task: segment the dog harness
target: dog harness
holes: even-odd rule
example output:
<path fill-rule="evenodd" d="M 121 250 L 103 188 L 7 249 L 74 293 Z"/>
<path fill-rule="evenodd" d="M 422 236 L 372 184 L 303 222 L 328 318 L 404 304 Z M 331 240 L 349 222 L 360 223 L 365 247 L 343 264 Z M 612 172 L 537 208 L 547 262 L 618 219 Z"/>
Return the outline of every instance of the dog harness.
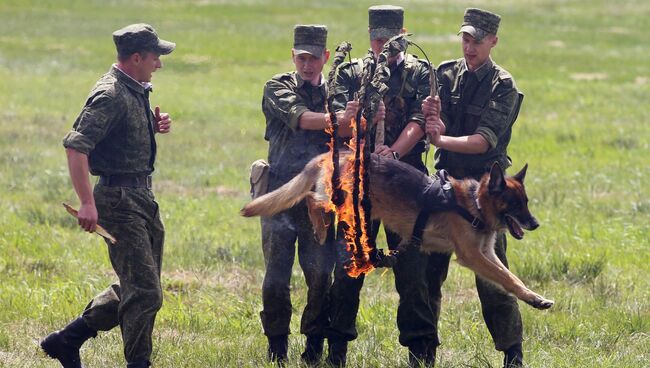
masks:
<path fill-rule="evenodd" d="M 466 209 L 457 204 L 452 186 L 447 173 L 443 168 L 435 172 L 431 177 L 432 181 L 423 191 L 418 199 L 418 203 L 423 203 L 424 207 L 421 209 L 415 222 L 410 242 L 413 245 L 421 245 L 424 228 L 430 215 L 435 212 L 440 212 L 453 211 L 457 213 L 471 224 L 474 229 L 481 230 L 485 228 L 485 224 L 480 218 L 473 215 Z"/>
<path fill-rule="evenodd" d="M 421 246 L 424 229 L 431 214 L 435 212 L 443 212 L 454 211 L 470 223 L 473 228 L 477 230 L 482 230 L 486 227 L 484 221 L 480 218 L 471 214 L 467 209 L 458 205 L 456 201 L 454 191 L 446 171 L 442 169 L 437 171 L 430 177 L 431 181 L 417 197 L 417 202 L 424 204 L 423 208 L 419 212 L 415 222 L 410 241 L 397 249 L 385 254 L 382 249 L 378 249 L 373 256 L 373 265 L 376 267 L 390 267 L 394 266 L 401 251 L 410 246 L 417 247 Z"/>

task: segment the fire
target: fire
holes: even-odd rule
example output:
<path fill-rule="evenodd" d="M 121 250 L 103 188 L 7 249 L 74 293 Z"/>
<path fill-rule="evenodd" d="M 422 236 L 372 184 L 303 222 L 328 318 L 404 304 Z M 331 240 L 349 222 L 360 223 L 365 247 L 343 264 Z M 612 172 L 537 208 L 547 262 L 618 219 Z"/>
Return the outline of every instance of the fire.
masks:
<path fill-rule="evenodd" d="M 353 196 L 355 179 L 354 171 L 355 161 L 354 154 L 348 154 L 340 166 L 340 183 L 338 188 L 343 192 L 343 202 L 337 207 L 330 199 L 324 206 L 327 210 L 335 211 L 340 228 L 343 232 L 347 251 L 351 256 L 349 262 L 345 267 L 349 276 L 354 277 L 367 273 L 374 269 L 370 259 L 371 246 L 369 244 L 369 236 L 366 232 L 367 219 L 363 207 L 359 204 L 359 216 L 360 224 L 356 223 L 354 200 Z M 326 173 L 325 193 L 331 198 L 334 192 L 333 184 L 331 180 L 334 169 L 334 163 L 331 155 L 322 163 Z M 356 152 L 356 121 L 352 120 L 353 137 L 347 147 L 352 152 Z M 360 157 L 361 162 L 359 175 L 362 179 L 366 171 L 363 166 L 365 141 L 361 138 Z M 360 179 L 359 188 L 359 203 L 365 192 L 364 182 Z M 331 152 L 334 145 L 334 136 L 329 144 Z M 365 131 L 366 121 L 362 118 L 361 125 Z M 362 231 L 358 235 L 357 227 Z M 330 129 L 330 135 L 334 132 Z"/>

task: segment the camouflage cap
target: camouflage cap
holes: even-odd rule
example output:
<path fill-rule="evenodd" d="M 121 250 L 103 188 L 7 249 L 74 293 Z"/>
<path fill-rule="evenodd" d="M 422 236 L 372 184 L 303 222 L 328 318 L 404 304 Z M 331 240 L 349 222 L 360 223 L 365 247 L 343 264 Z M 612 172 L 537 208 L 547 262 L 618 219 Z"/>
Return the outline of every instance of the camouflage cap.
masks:
<path fill-rule="evenodd" d="M 498 29 L 501 17 L 494 13 L 484 10 L 476 8 L 469 8 L 465 10 L 463 23 L 458 34 L 465 32 L 472 36 L 476 41 L 480 41 L 489 34 L 497 34 Z"/>
<path fill-rule="evenodd" d="M 294 46 L 293 46 L 295 54 L 308 53 L 319 58 L 322 55 L 326 48 L 327 36 L 328 31 L 326 25 L 296 25 L 294 28 Z"/>
<path fill-rule="evenodd" d="M 174 49 L 177 44 L 160 39 L 152 26 L 142 23 L 138 24 L 132 24 L 113 32 L 113 39 L 119 55 L 130 55 L 137 52 L 144 51 L 150 51 L 162 55 L 170 54 Z"/>
<path fill-rule="evenodd" d="M 403 8 L 401 7 L 389 5 L 382 5 L 378 6 L 372 6 L 368 9 L 369 21 L 370 39 L 373 40 L 381 38 L 390 38 L 399 34 L 403 28 L 404 12 Z"/>

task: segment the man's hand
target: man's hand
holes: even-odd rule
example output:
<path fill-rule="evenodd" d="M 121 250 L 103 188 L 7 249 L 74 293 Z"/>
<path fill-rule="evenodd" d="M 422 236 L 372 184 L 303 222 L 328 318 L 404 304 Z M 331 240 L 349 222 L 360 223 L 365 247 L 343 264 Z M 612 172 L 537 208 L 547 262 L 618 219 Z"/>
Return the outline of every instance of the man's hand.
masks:
<path fill-rule="evenodd" d="M 88 203 L 84 204 L 82 203 L 79 209 L 77 216 L 78 220 L 78 224 L 86 231 L 91 233 L 95 231 L 96 229 L 98 218 L 98 213 L 96 207 L 94 203 Z"/>
<path fill-rule="evenodd" d="M 440 136 L 444 135 L 446 131 L 446 127 L 440 118 L 441 103 L 438 96 L 429 96 L 423 101 L 422 110 L 425 116 L 426 124 L 425 130 L 427 135 L 430 137 L 431 143 L 437 146 L 440 140 Z"/>
<path fill-rule="evenodd" d="M 375 149 L 374 153 L 375 153 L 381 156 L 392 158 L 394 158 L 393 152 L 389 146 L 385 145 L 379 145 L 375 147 Z"/>
<path fill-rule="evenodd" d="M 422 111 L 426 119 L 430 116 L 434 116 L 438 118 L 440 117 L 441 104 L 438 96 L 427 96 L 424 100 L 422 104 Z"/>
<path fill-rule="evenodd" d="M 349 124 L 352 120 L 354 117 L 355 119 L 359 108 L 359 101 L 355 100 L 352 100 L 347 102 L 345 111 L 340 123 Z"/>
<path fill-rule="evenodd" d="M 386 112 L 385 104 L 384 103 L 382 99 L 379 104 L 378 109 L 374 117 L 373 118 L 373 123 L 376 124 L 380 121 L 381 121 L 385 120 Z"/>
<path fill-rule="evenodd" d="M 170 132 L 171 126 L 172 121 L 169 114 L 160 112 L 160 107 L 156 105 L 155 110 L 155 118 L 156 124 L 154 124 L 155 130 L 158 133 L 165 134 Z"/>

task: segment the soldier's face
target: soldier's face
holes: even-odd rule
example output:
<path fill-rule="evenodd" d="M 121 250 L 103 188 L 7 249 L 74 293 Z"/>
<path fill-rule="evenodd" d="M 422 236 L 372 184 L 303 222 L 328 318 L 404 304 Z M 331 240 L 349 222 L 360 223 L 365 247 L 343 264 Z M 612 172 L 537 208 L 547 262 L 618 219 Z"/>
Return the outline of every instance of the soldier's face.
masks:
<path fill-rule="evenodd" d="M 323 68 L 329 57 L 329 51 L 327 50 L 319 57 L 317 57 L 308 53 L 303 53 L 297 54 L 292 50 L 293 61 L 296 67 L 297 72 L 303 80 L 310 83 L 315 86 L 319 85 L 321 81 L 320 79 Z"/>
<path fill-rule="evenodd" d="M 391 38 L 378 38 L 374 39 L 370 39 L 370 45 L 376 59 L 379 55 L 382 52 L 383 48 L 386 43 Z M 388 59 L 388 63 L 391 64 L 395 62 L 396 59 L 397 61 L 398 56 L 393 56 Z M 406 29 L 401 27 L 400 34 L 406 33 Z M 369 34 L 371 32 L 370 27 L 368 30 Z"/>
<path fill-rule="evenodd" d="M 157 69 L 162 68 L 162 62 L 159 55 L 155 53 L 151 52 L 145 52 L 141 54 L 135 54 L 140 56 L 136 60 L 137 76 L 136 80 L 140 82 L 151 82 L 152 75 Z"/>
<path fill-rule="evenodd" d="M 373 39 L 370 41 L 371 45 L 371 48 L 375 56 L 375 58 L 377 58 L 383 49 L 384 44 L 390 39 L 386 38 L 376 38 L 378 39 Z"/>
<path fill-rule="evenodd" d="M 494 35 L 486 35 L 479 43 L 469 34 L 464 32 L 462 35 L 462 46 L 463 54 L 469 70 L 474 71 L 485 63 L 489 58 L 491 50 L 497 44 L 498 38 Z"/>

